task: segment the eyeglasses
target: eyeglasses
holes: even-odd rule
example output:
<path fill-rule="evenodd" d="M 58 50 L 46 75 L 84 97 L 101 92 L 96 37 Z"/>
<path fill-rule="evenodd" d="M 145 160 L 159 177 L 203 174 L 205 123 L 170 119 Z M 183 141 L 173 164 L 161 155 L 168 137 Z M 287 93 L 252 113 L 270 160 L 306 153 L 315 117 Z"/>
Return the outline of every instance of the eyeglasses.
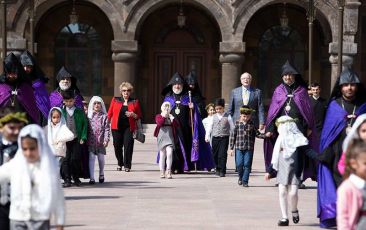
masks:
<path fill-rule="evenodd" d="M 131 92 L 131 89 L 126 89 L 128 90 L 124 89 L 120 91 L 125 92 Z"/>

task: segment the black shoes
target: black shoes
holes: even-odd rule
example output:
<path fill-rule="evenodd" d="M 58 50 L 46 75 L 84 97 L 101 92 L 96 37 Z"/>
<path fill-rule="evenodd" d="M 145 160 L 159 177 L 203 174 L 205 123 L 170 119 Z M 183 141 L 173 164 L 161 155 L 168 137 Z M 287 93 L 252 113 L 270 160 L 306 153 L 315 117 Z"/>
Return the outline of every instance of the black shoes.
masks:
<path fill-rule="evenodd" d="M 125 168 L 125 172 L 130 172 L 130 168 Z"/>
<path fill-rule="evenodd" d="M 224 172 L 220 172 L 219 177 L 225 177 L 225 173 Z"/>
<path fill-rule="evenodd" d="M 71 182 L 69 180 L 65 180 L 65 183 L 64 181 L 63 186 L 64 188 L 71 187 Z"/>
<path fill-rule="evenodd" d="M 74 179 L 74 183 L 77 187 L 81 186 L 81 181 L 77 178 L 78 179 Z"/>
<path fill-rule="evenodd" d="M 278 226 L 289 226 L 289 220 L 287 219 L 282 219 L 278 221 Z"/>
<path fill-rule="evenodd" d="M 305 184 L 301 183 L 299 186 L 299 189 L 306 189 L 306 188 Z"/>
<path fill-rule="evenodd" d="M 89 184 L 93 185 L 94 183 L 95 185 L 95 180 L 94 179 L 90 179 Z"/>
<path fill-rule="evenodd" d="M 299 223 L 300 217 L 299 216 L 299 212 L 297 209 L 296 211 L 292 211 L 293 224 L 294 223 L 296 224 Z"/>
<path fill-rule="evenodd" d="M 99 183 L 104 183 L 104 179 L 105 181 L 104 176 L 105 175 L 100 175 L 99 178 Z"/>
<path fill-rule="evenodd" d="M 243 183 L 243 187 L 249 187 L 248 183 Z"/>
<path fill-rule="evenodd" d="M 243 184 L 241 179 L 238 180 L 238 185 L 242 185 Z"/>
<path fill-rule="evenodd" d="M 122 167 L 117 167 L 117 171 L 122 171 Z"/>

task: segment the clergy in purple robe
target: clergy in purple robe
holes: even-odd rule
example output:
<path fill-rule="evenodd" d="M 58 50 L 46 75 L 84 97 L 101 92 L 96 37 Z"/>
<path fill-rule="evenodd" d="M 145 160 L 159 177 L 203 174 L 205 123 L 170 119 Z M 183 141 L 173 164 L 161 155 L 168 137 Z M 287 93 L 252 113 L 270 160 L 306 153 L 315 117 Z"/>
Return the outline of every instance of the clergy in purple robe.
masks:
<path fill-rule="evenodd" d="M 36 101 L 32 86 L 30 81 L 26 77 L 23 67 L 16 56 L 11 52 L 5 59 L 3 65 L 3 73 L 0 77 L 0 108 L 8 106 L 12 107 L 16 110 L 22 112 L 26 112 L 30 123 L 40 124 L 40 114 L 38 110 L 36 105 Z"/>
<path fill-rule="evenodd" d="M 27 51 L 25 51 L 21 54 L 20 59 L 21 63 L 28 77 L 32 83 L 32 86 L 34 90 L 34 94 L 36 99 L 37 108 L 38 108 L 42 115 L 42 123 L 46 123 L 48 118 L 48 114 L 50 109 L 50 104 L 48 92 L 46 88 L 46 83 L 47 85 L 48 79 L 44 73 L 36 62 L 34 57 Z"/>
<path fill-rule="evenodd" d="M 272 178 L 277 174 L 272 168 L 271 164 L 273 148 L 278 135 L 275 123 L 276 119 L 282 116 L 287 115 L 294 119 L 298 128 L 309 140 L 309 146 L 316 151 L 318 150 L 318 144 L 316 140 L 316 132 L 314 118 L 307 90 L 306 84 L 296 69 L 287 61 L 282 68 L 282 77 L 283 81 L 274 91 L 267 117 L 266 124 L 266 137 L 264 141 L 264 155 L 266 172 L 271 174 Z M 311 152 L 304 150 L 297 163 L 296 174 L 303 177 L 300 179 L 312 178 L 314 181 L 316 177 L 316 163 L 307 156 Z M 315 158 L 315 155 L 310 157 Z"/>
<path fill-rule="evenodd" d="M 340 158 L 342 153 L 342 144 L 347 134 L 347 132 L 353 124 L 357 116 L 366 113 L 366 92 L 365 87 L 361 83 L 356 73 L 349 69 L 345 69 L 337 80 L 332 92 L 331 97 L 326 114 L 320 141 L 320 154 L 318 158 L 320 162 L 318 170 L 318 218 L 320 218 L 320 227 L 327 228 L 336 226 L 336 190 L 342 181 L 342 177 L 337 167 Z"/>
<path fill-rule="evenodd" d="M 205 142 L 205 132 L 199 112 L 198 107 L 193 98 L 192 99 L 192 103 L 190 103 L 189 95 L 187 91 L 188 88 L 183 78 L 179 73 L 175 73 L 171 80 L 163 90 L 161 95 L 165 96 L 164 101 L 170 102 L 172 110 L 171 114 L 176 118 L 179 123 L 179 127 L 177 131 L 178 141 L 175 147 L 173 158 L 173 162 L 172 169 L 179 173 L 183 173 L 183 171 L 188 171 L 196 169 L 201 170 L 209 170 L 215 167 L 212 156 L 211 149 L 209 143 Z M 192 116 L 190 115 L 192 110 Z"/>
<path fill-rule="evenodd" d="M 63 106 L 63 99 L 61 93 L 64 91 L 72 90 L 74 92 L 75 98 L 75 106 L 79 108 L 83 109 L 83 102 L 82 104 L 83 99 L 78 88 L 76 84 L 77 80 L 65 67 L 62 67 L 59 71 L 56 77 L 59 86 L 50 94 L 50 103 L 51 107 L 58 107 L 62 108 Z"/>

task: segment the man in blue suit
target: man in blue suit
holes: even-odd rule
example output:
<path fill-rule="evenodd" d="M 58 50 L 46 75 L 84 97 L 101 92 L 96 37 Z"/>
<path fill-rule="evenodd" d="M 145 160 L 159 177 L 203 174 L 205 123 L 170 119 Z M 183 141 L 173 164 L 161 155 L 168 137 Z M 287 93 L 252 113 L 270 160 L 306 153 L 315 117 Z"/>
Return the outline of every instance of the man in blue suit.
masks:
<path fill-rule="evenodd" d="M 228 113 L 233 117 L 234 122 L 239 119 L 240 115 L 240 110 L 241 106 L 246 105 L 252 109 L 256 111 L 252 115 L 252 120 L 256 128 L 260 130 L 264 129 L 265 118 L 264 113 L 264 109 L 261 90 L 251 87 L 252 76 L 246 72 L 241 75 L 240 79 L 242 86 L 236 88 L 232 90 L 229 101 L 228 109 Z"/>

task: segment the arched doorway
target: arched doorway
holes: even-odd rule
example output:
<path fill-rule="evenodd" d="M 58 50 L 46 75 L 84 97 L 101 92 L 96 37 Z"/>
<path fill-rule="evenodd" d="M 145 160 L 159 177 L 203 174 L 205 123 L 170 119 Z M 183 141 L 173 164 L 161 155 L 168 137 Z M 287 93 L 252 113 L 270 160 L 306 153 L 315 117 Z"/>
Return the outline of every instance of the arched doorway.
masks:
<path fill-rule="evenodd" d="M 40 64 L 50 78 L 48 85 L 49 90 L 53 90 L 57 84 L 55 77 L 60 67 L 64 65 L 78 78 L 78 85 L 82 94 L 87 99 L 94 95 L 102 96 L 107 104 L 113 95 L 114 69 L 114 64 L 111 58 L 112 54 L 111 49 L 111 40 L 113 40 L 113 32 L 107 16 L 96 6 L 90 3 L 82 1 L 77 1 L 75 7 L 79 18 L 77 24 L 70 24 L 69 17 L 72 7 L 71 2 L 60 3 L 46 12 L 39 21 L 36 27 L 37 57 Z"/>
<path fill-rule="evenodd" d="M 265 104 L 269 105 L 274 88 L 281 82 L 281 66 L 288 60 L 295 64 L 302 75 L 305 81 L 308 81 L 308 23 L 306 15 L 306 10 L 298 6 L 290 4 L 286 4 L 286 14 L 289 20 L 288 28 L 282 28 L 280 25 L 280 17 L 284 11 L 284 4 L 273 4 L 258 10 L 249 21 L 244 33 L 243 40 L 246 44 L 245 62 L 243 66 L 246 71 L 253 73 L 254 79 L 254 84 L 263 91 Z M 313 54 L 313 69 L 312 82 L 317 82 L 321 84 L 323 90 L 322 93 L 324 97 L 328 97 L 330 90 L 330 78 L 331 67 L 329 62 L 328 43 L 330 42 L 325 40 L 324 31 L 316 20 L 314 23 Z"/>
<path fill-rule="evenodd" d="M 160 93 L 175 72 L 179 72 L 185 76 L 192 70 L 196 71 L 198 80 L 203 94 L 206 98 L 206 103 L 211 101 L 215 98 L 220 97 L 221 87 L 221 79 L 220 72 L 221 66 L 218 59 L 219 55 L 219 43 L 221 39 L 218 27 L 214 20 L 206 12 L 191 5 L 184 5 L 184 12 L 186 16 L 186 24 L 183 28 L 177 25 L 178 5 L 168 5 L 163 8 L 159 9 L 152 13 L 146 18 L 138 36 L 139 43 L 141 47 L 141 58 L 138 64 L 138 71 L 136 79 L 136 87 L 143 106 L 145 117 L 145 122 L 154 122 L 154 115 L 160 112 L 160 108 L 163 98 Z"/>
<path fill-rule="evenodd" d="M 360 6 L 359 10 L 359 14 L 358 29 L 357 35 L 355 41 L 358 45 L 358 52 L 354 60 L 354 67 L 356 71 L 359 75 L 363 82 L 366 82 L 366 3 L 364 3 Z"/>

